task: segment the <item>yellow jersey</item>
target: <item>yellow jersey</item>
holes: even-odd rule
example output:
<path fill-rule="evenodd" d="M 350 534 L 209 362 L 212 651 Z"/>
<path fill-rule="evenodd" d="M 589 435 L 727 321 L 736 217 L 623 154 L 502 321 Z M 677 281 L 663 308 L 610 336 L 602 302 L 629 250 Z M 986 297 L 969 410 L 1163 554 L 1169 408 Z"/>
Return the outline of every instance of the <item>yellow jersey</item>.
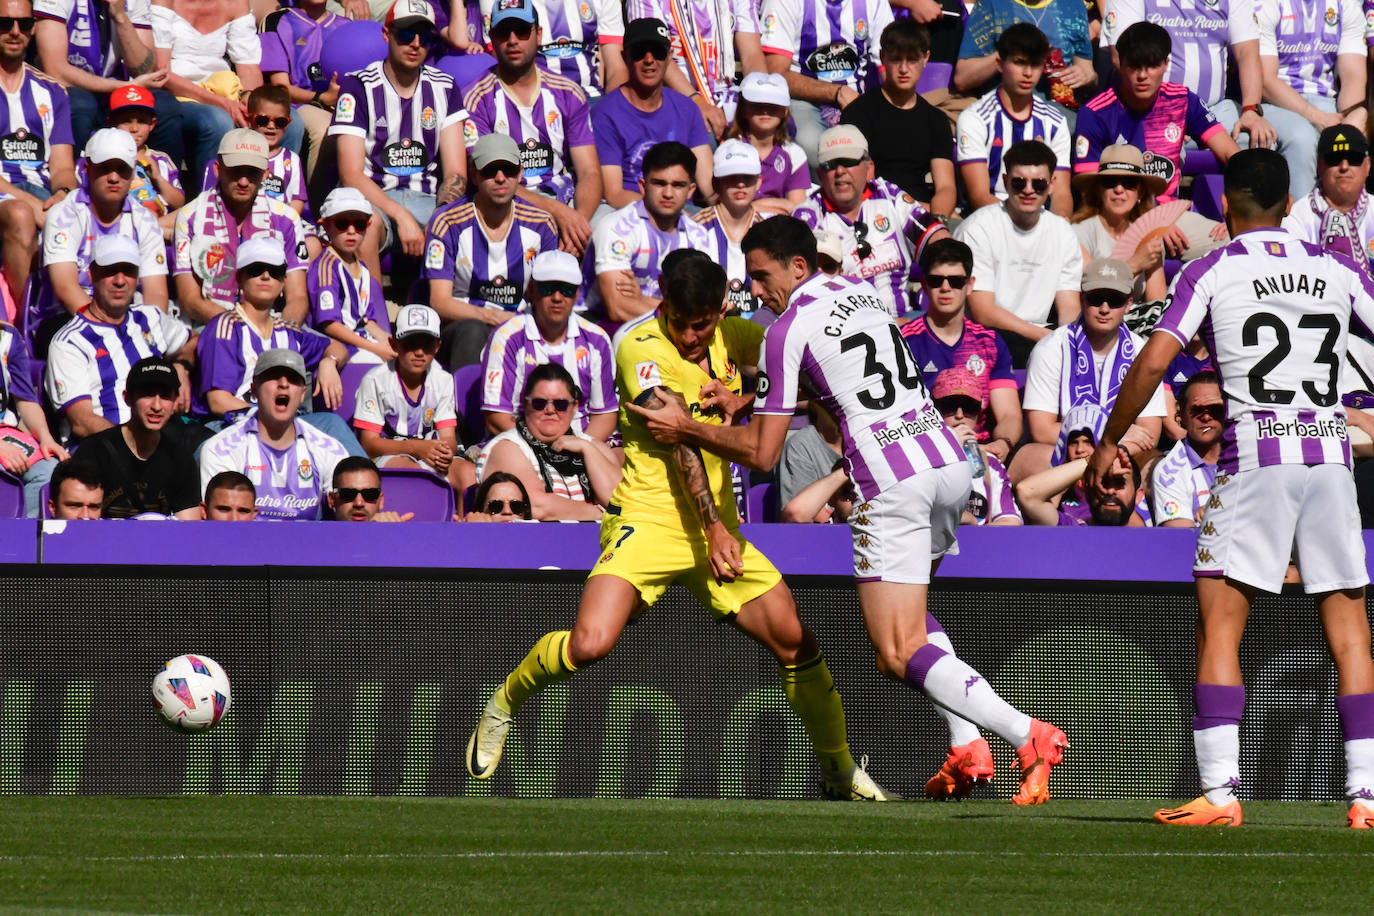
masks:
<path fill-rule="evenodd" d="M 718 408 L 702 409 L 699 390 L 713 378 L 737 395 L 742 392 L 741 366 L 757 366 L 764 329 L 750 320 L 726 316 L 717 327 L 707 351 L 707 369 L 683 359 L 670 339 L 662 313 L 657 313 L 625 332 L 616 352 L 616 382 L 621 405 L 619 420 L 626 458 L 622 479 L 611 500 L 625 518 L 646 517 L 700 536 L 701 529 L 695 505 L 684 490 L 673 454 L 676 447 L 655 441 L 641 417 L 629 411 L 627 405 L 636 401 L 644 391 L 658 386 L 682 394 L 694 419 L 707 423 L 722 424 L 724 415 Z M 718 513 L 727 527 L 737 527 L 739 522 L 728 461 L 704 449 L 700 450 Z"/>

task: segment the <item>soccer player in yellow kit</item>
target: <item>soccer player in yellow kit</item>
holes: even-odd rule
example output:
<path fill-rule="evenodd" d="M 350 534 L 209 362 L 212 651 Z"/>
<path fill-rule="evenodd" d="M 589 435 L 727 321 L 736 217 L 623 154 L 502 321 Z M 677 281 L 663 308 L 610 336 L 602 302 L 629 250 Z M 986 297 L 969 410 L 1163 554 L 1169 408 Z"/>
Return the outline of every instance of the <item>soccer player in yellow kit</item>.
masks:
<path fill-rule="evenodd" d="M 472 777 L 485 780 L 495 772 L 513 718 L 530 695 L 609 655 L 627 623 L 658 599 L 673 581 L 681 582 L 716 617 L 732 624 L 775 654 L 786 699 L 804 724 L 816 753 L 826 796 L 848 800 L 894 799 L 860 769 L 849 752 L 841 701 L 813 633 L 801 624 L 792 595 L 774 566 L 741 536 L 727 461 L 693 447 L 660 445 L 623 405 L 620 420 L 626 459 L 623 476 L 601 525 L 601 555 L 589 575 L 572 629 L 546 633 L 491 697 L 467 746 L 467 768 Z M 651 408 L 662 405 L 655 387 L 681 397 L 688 411 L 707 422 L 728 423 L 743 404 L 741 367 L 756 365 L 764 329 L 748 320 L 724 316 L 727 280 L 723 269 L 700 251 L 682 250 L 665 258 L 662 287 L 666 294 L 658 311 L 623 332 L 616 354 L 618 391 L 622 405 L 632 402 Z"/>

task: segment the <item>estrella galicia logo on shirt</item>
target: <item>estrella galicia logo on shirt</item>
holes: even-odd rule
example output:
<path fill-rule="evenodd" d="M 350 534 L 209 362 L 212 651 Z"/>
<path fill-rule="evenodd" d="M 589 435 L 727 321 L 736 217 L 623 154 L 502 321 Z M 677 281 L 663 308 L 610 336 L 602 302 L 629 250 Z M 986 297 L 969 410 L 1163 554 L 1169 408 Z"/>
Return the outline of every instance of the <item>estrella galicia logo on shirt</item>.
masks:
<path fill-rule="evenodd" d="M 574 40 L 567 36 L 563 36 L 558 38 L 553 42 L 540 46 L 540 52 L 543 56 L 561 59 L 574 57 L 582 53 L 585 46 L 583 42 Z"/>
<path fill-rule="evenodd" d="M 826 47 L 818 48 L 807 57 L 806 66 L 818 79 L 830 82 L 843 82 L 851 78 L 858 69 L 859 55 L 854 47 L 845 42 L 833 42 Z"/>
<path fill-rule="evenodd" d="M 471 297 L 491 305 L 496 305 L 509 309 L 514 309 L 519 303 L 521 298 L 519 286 L 502 276 L 497 275 L 489 281 L 474 283 L 471 290 Z"/>
<path fill-rule="evenodd" d="M 1176 170 L 1174 163 L 1168 157 L 1159 155 L 1147 150 L 1143 154 L 1143 164 L 1147 174 L 1157 176 L 1165 181 L 1166 185 L 1173 180 Z"/>
<path fill-rule="evenodd" d="M 264 176 L 261 186 L 261 191 L 271 197 L 279 199 L 284 199 L 284 182 L 280 176 L 272 175 L 269 174 Z"/>
<path fill-rule="evenodd" d="M 404 138 L 399 142 L 388 145 L 383 148 L 381 156 L 383 170 L 389 174 L 400 176 L 406 176 L 416 174 L 425 170 L 429 163 L 429 157 L 423 144 L 409 138 Z"/>
<path fill-rule="evenodd" d="M 753 311 L 753 296 L 748 284 L 740 279 L 733 278 L 728 281 L 727 297 L 732 307 L 744 312 Z"/>
<path fill-rule="evenodd" d="M 38 168 L 46 161 L 44 141 L 40 135 L 33 133 L 23 126 L 0 138 L 0 159 L 13 163 L 22 167 Z"/>
<path fill-rule="evenodd" d="M 539 177 L 551 172 L 553 164 L 553 151 L 549 145 L 532 138 L 525 141 L 520 150 L 521 166 L 526 177 Z"/>

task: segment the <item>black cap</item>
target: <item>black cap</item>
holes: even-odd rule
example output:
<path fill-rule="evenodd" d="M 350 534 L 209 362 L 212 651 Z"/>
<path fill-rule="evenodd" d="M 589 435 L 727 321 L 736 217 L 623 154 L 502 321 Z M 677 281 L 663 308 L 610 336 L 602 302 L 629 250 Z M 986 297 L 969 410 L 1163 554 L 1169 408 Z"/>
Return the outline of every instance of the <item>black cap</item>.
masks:
<path fill-rule="evenodd" d="M 1360 158 L 1368 155 L 1368 145 L 1362 131 L 1345 124 L 1340 124 L 1325 128 L 1319 136 L 1317 147 L 1318 156 L 1323 159 L 1327 157 L 1348 157 Z"/>
<path fill-rule="evenodd" d="M 180 388 L 181 382 L 174 363 L 163 357 L 149 357 L 139 361 L 132 366 L 127 376 L 125 388 L 130 394 L 154 390 L 178 392 Z"/>
<path fill-rule="evenodd" d="M 627 50 L 637 45 L 650 44 L 656 45 L 666 50 L 671 49 L 671 37 L 667 26 L 661 19 L 649 17 L 632 20 L 626 25 L 623 40 L 623 47 Z"/>

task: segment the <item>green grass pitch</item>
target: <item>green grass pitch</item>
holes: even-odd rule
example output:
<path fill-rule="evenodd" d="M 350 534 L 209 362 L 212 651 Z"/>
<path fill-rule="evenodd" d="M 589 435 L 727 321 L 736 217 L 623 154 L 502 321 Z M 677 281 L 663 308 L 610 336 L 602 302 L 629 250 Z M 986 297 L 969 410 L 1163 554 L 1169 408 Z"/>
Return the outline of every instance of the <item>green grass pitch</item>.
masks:
<path fill-rule="evenodd" d="M 813 802 L 291 798 L 287 797 L 71 798 L 10 797 L 0 802 L 0 912 L 249 913 L 880 912 L 1250 912 L 1368 912 L 1374 835 L 1344 828 L 1344 805 L 1332 803 L 1246 803 L 1246 825 L 1236 829 L 1171 828 L 1150 823 L 1151 802 L 1059 801 L 1028 811 L 1003 802 L 852 804 Z"/>

